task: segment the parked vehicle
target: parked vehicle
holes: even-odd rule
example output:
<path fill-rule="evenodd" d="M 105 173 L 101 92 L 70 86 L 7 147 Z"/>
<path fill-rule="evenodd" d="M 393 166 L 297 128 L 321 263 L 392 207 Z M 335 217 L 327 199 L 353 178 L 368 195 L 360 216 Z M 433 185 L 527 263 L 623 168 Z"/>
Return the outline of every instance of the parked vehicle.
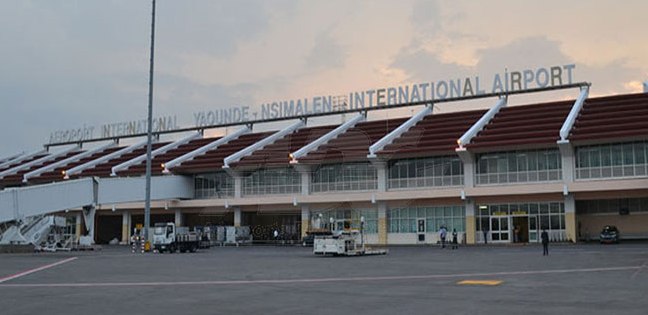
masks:
<path fill-rule="evenodd" d="M 619 233 L 618 229 L 614 226 L 608 225 L 606 225 L 603 229 L 600 234 L 600 242 L 603 243 L 618 243 L 619 241 Z"/>
<path fill-rule="evenodd" d="M 200 246 L 201 237 L 198 233 L 190 231 L 188 227 L 176 227 L 174 223 L 156 223 L 154 227 L 153 243 L 155 250 L 161 253 L 165 251 L 172 253 L 178 250 L 182 252 L 190 251 L 195 252 Z"/>

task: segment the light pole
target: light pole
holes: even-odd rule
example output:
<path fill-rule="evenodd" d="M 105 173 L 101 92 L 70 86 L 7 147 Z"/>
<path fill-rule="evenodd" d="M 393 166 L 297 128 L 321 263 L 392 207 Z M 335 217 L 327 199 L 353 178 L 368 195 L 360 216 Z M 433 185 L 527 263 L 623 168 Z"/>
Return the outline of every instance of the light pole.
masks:
<path fill-rule="evenodd" d="M 363 216 L 361 216 L 360 219 L 361 223 L 360 227 L 361 239 L 361 246 L 364 250 L 364 237 L 363 233 L 365 221 L 365 217 Z"/>
<path fill-rule="evenodd" d="M 146 169 L 145 207 L 144 218 L 144 239 L 146 243 L 147 250 L 150 249 L 150 242 L 148 233 L 150 224 L 150 207 L 151 199 L 150 201 L 151 189 L 151 161 L 152 139 L 152 122 L 153 100 L 153 82 L 154 60 L 154 48 L 155 26 L 155 17 L 156 1 L 152 0 L 152 9 L 151 32 L 150 53 L 149 76 L 148 112 L 147 137 Z"/>

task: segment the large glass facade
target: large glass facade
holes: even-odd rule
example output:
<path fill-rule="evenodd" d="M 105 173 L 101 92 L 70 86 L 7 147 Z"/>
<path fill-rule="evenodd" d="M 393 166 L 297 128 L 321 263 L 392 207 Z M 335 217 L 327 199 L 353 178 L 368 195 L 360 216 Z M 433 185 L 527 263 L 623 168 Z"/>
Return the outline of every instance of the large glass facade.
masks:
<path fill-rule="evenodd" d="M 417 219 L 426 219 L 426 233 L 436 233 L 443 225 L 450 231 L 457 230 L 457 232 L 465 232 L 465 214 L 463 206 L 420 206 L 416 207 L 406 207 L 389 209 L 388 214 L 388 233 L 417 233 Z"/>
<path fill-rule="evenodd" d="M 361 218 L 364 217 L 365 223 L 362 232 L 371 234 L 378 233 L 378 212 L 374 209 L 334 209 L 336 210 L 318 211 L 313 211 L 313 217 L 316 223 L 315 227 L 323 228 L 337 230 L 349 230 L 351 229 L 360 231 L 361 225 Z M 334 226 L 331 226 L 331 219 L 332 219 Z"/>
<path fill-rule="evenodd" d="M 636 142 L 583 146 L 576 148 L 576 179 L 583 179 L 610 178 L 635 177 L 644 177 L 648 175 L 648 142 L 644 141 L 638 141 Z"/>
<path fill-rule="evenodd" d="M 565 230 L 565 217 L 564 204 L 561 202 L 534 202 L 530 203 L 499 204 L 483 205 L 479 205 L 476 214 L 476 238 L 477 242 L 484 242 L 484 236 L 490 241 L 499 242 L 511 242 L 520 241 L 524 242 L 533 241 L 538 241 L 542 230 L 547 230 L 550 236 L 550 241 L 564 241 L 566 237 Z"/>
<path fill-rule="evenodd" d="M 510 152 L 488 153 L 481 154 L 477 156 L 476 182 L 479 185 L 492 184 L 518 183 L 552 181 L 562 180 L 561 157 L 558 149 L 543 149 L 541 150 L 511 151 Z"/>
<path fill-rule="evenodd" d="M 215 172 L 217 173 L 196 174 L 194 178 L 195 198 L 199 199 L 216 198 L 225 198 L 234 196 L 234 181 L 232 177 L 225 172 Z"/>
<path fill-rule="evenodd" d="M 321 165 L 312 173 L 311 186 L 311 192 L 344 191 L 360 191 L 373 190 L 377 189 L 377 171 L 369 162 L 364 163 L 351 163 L 337 164 Z"/>
<path fill-rule="evenodd" d="M 281 194 L 286 194 L 301 193 L 301 176 L 297 171 L 290 167 L 286 168 L 260 169 L 245 173 L 242 182 L 242 195 L 258 195 Z"/>
<path fill-rule="evenodd" d="M 458 186 L 463 184 L 463 165 L 458 157 L 432 157 L 430 158 L 421 158 L 390 161 L 389 166 L 389 177 L 388 181 L 390 189 L 423 187 L 446 186 Z"/>

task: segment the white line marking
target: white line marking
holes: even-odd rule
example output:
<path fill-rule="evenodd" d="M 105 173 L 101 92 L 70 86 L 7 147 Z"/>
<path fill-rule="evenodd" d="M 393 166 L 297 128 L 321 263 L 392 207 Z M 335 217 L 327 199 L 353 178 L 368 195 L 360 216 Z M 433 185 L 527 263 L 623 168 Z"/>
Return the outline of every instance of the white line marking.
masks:
<path fill-rule="evenodd" d="M 66 259 L 50 264 L 46 265 L 36 268 L 28 270 L 12 275 L 2 278 L 0 278 L 0 284 L 10 280 L 12 280 L 26 275 L 40 271 L 59 265 L 72 261 L 77 259 L 77 257 L 73 257 Z"/>
<path fill-rule="evenodd" d="M 334 278 L 279 279 L 261 280 L 231 280 L 197 281 L 161 282 L 115 282 L 93 283 L 51 283 L 29 284 L 0 284 L 0 288 L 7 287 L 25 287 L 29 288 L 38 287 L 131 287 L 154 286 L 178 286 L 183 285 L 187 286 L 204 285 L 238 285 L 261 284 L 297 284 L 308 283 L 347 282 L 407 280 L 444 279 L 451 278 L 482 277 L 521 275 L 556 274 L 564 273 L 622 271 L 640 269 L 642 266 L 627 266 L 623 267 L 592 268 L 578 269 L 543 270 L 529 271 L 519 271 L 505 272 L 483 273 L 449 274 L 445 275 L 423 275 L 401 276 L 356 277 Z"/>
<path fill-rule="evenodd" d="M 648 269 L 648 261 L 645 261 L 640 268 L 635 271 L 631 277 L 631 280 L 634 280 L 639 274 L 643 269 Z"/>

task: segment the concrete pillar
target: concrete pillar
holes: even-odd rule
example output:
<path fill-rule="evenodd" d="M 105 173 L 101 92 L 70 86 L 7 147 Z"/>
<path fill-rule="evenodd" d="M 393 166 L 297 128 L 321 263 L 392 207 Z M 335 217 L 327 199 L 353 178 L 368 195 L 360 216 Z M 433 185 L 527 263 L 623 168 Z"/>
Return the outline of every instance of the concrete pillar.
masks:
<path fill-rule="evenodd" d="M 475 236 L 476 231 L 475 210 L 475 205 L 474 201 L 470 199 L 466 199 L 464 202 L 465 208 L 465 222 L 466 244 L 476 244 L 476 234 Z"/>
<path fill-rule="evenodd" d="M 575 153 L 573 147 L 568 140 L 563 141 L 559 141 L 558 144 L 561 156 L 561 160 L 562 174 L 563 182 L 567 185 L 574 182 L 574 178 L 575 172 Z"/>
<path fill-rule="evenodd" d="M 241 226 L 242 216 L 242 212 L 240 207 L 235 207 L 234 210 L 234 225 L 235 227 L 239 227 Z"/>
<path fill-rule="evenodd" d="M 302 172 L 304 173 L 300 173 L 301 179 L 301 194 L 304 195 L 309 195 L 310 193 L 310 186 L 311 176 L 310 172 Z"/>
<path fill-rule="evenodd" d="M 75 229 L 75 241 L 79 242 L 78 241 L 81 235 L 82 223 L 82 216 L 81 212 L 80 212 L 76 214 L 75 223 L 76 224 Z"/>
<path fill-rule="evenodd" d="M 310 213 L 309 206 L 307 205 L 301 205 L 301 236 L 302 238 L 306 236 L 306 232 L 309 230 L 310 226 Z"/>
<path fill-rule="evenodd" d="M 464 177 L 464 188 L 471 188 L 475 187 L 475 177 L 476 171 L 475 162 L 475 158 L 473 154 L 464 148 L 460 149 L 456 149 L 456 152 L 459 156 L 461 160 L 463 165 Z"/>
<path fill-rule="evenodd" d="M 387 204 L 384 202 L 380 202 L 376 205 L 378 205 L 378 243 L 381 245 L 387 245 L 388 241 L 387 220 Z"/>
<path fill-rule="evenodd" d="M 242 196 L 242 176 L 238 175 L 233 176 L 234 180 L 234 197 L 237 198 L 241 198 Z"/>
<path fill-rule="evenodd" d="M 576 208 L 575 199 L 573 195 L 574 194 L 570 194 L 565 196 L 564 202 L 565 216 L 565 225 L 566 235 L 567 241 L 574 242 L 574 244 L 577 240 L 577 233 L 576 212 Z"/>
<path fill-rule="evenodd" d="M 299 172 L 301 179 L 301 195 L 309 195 L 310 193 L 310 186 L 312 174 L 312 170 L 310 166 L 307 165 L 295 164 L 293 166 L 297 172 Z"/>
<path fill-rule="evenodd" d="M 183 226 L 184 224 L 183 215 L 181 209 L 175 209 L 175 218 L 174 222 L 176 226 Z"/>
<path fill-rule="evenodd" d="M 128 211 L 124 211 L 122 214 L 122 231 L 121 244 L 129 244 L 131 227 L 131 213 Z"/>
<path fill-rule="evenodd" d="M 388 174 L 387 169 L 388 171 L 387 163 L 386 161 L 376 160 L 372 160 L 372 165 L 376 168 L 377 172 L 377 191 L 379 192 L 383 192 L 387 191 L 388 183 Z"/>

